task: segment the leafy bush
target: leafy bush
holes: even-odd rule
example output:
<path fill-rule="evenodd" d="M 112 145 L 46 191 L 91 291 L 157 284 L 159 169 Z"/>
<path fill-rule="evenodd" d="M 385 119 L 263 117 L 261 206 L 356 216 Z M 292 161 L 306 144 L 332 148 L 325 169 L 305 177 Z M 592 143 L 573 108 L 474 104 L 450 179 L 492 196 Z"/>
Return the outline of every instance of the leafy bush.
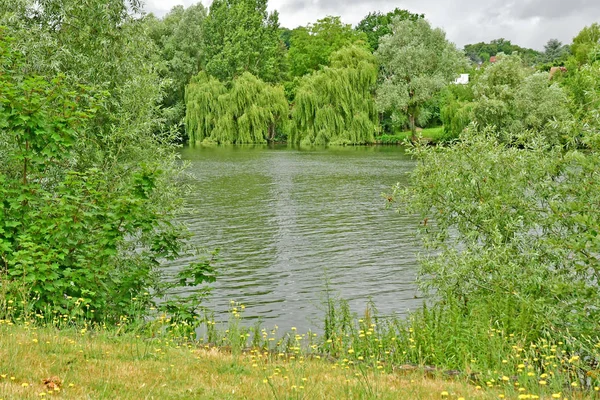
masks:
<path fill-rule="evenodd" d="M 566 143 L 573 137 L 575 121 L 569 109 L 569 99 L 565 90 L 556 83 L 551 81 L 547 72 L 532 73 L 531 69 L 524 66 L 518 55 L 507 56 L 500 54 L 495 64 L 486 67 L 481 74 L 474 76 L 473 83 L 464 88 L 456 87 L 448 89 L 443 101 L 442 118 L 449 137 L 457 137 L 471 123 L 473 129 L 482 131 L 493 127 L 498 139 L 505 143 L 518 144 L 537 138 L 555 144 Z"/>
<path fill-rule="evenodd" d="M 460 347 L 473 346 L 485 347 L 486 333 L 490 327 L 534 342 L 542 337 L 558 340 L 567 337 L 597 336 L 597 322 L 600 318 L 600 259 L 600 237 L 598 228 L 600 224 L 600 159 L 597 146 L 586 152 L 552 145 L 538 138 L 520 149 L 498 141 L 496 132 L 485 131 L 481 133 L 466 132 L 451 147 L 416 147 L 411 151 L 420 161 L 413 175 L 413 185 L 408 188 L 397 188 L 398 197 L 409 210 L 422 215 L 421 233 L 431 253 L 423 259 L 420 275 L 420 286 L 432 299 L 433 320 L 422 313 L 415 316 L 417 320 L 428 321 L 429 344 L 449 356 L 467 362 L 468 353 L 459 351 Z M 450 337 L 454 343 L 451 349 L 446 344 Z"/>
<path fill-rule="evenodd" d="M 178 204 L 168 206 L 157 200 L 164 177 L 160 162 L 141 164 L 119 177 L 114 176 L 115 170 L 93 167 L 77 168 L 76 144 L 86 139 L 83 135 L 107 95 L 83 87 L 69 86 L 60 75 L 51 81 L 24 73 L 23 61 L 19 54 L 11 49 L 11 41 L 0 30 L 0 158 L 0 279 L 3 299 L 24 301 L 30 309 L 24 311 L 66 313 L 73 297 L 86 305 L 79 310 L 82 317 L 97 321 L 117 321 L 124 316 L 144 316 L 153 302 L 152 297 L 143 294 L 150 290 L 157 297 L 173 286 L 165 282 L 158 272 L 159 261 L 185 254 L 186 250 L 180 228 L 169 223 Z M 209 263 L 195 263 L 180 273 L 179 285 L 195 285 L 212 280 L 212 268 Z M 132 298 L 146 298 L 142 309 L 132 307 Z"/>

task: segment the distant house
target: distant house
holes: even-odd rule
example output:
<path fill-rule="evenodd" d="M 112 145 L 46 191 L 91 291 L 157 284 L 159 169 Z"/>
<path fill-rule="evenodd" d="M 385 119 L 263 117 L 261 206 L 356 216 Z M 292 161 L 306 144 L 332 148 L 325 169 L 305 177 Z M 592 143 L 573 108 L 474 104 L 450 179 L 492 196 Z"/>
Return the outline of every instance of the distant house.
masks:
<path fill-rule="evenodd" d="M 458 84 L 465 85 L 469 83 L 469 74 L 461 74 L 454 82 L 454 84 Z"/>
<path fill-rule="evenodd" d="M 497 60 L 496 56 L 491 56 L 489 60 L 490 64 L 491 62 L 492 64 L 497 62 Z"/>

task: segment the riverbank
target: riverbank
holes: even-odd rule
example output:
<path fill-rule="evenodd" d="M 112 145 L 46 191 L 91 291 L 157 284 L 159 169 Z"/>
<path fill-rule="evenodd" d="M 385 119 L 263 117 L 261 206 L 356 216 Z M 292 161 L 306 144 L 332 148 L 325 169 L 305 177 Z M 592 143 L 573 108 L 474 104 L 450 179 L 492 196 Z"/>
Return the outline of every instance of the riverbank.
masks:
<path fill-rule="evenodd" d="M 53 327 L 35 327 L 31 325 L 12 325 L 0 320 L 0 399 L 37 399 L 54 397 L 68 399 L 142 399 L 199 399 L 418 399 L 490 399 L 499 397 L 496 392 L 478 389 L 464 381 L 453 381 L 427 376 L 420 370 L 387 373 L 350 364 L 342 360 L 337 362 L 317 358 L 281 357 L 277 354 L 263 354 L 251 351 L 234 354 L 226 349 L 205 346 L 172 337 L 151 337 L 132 333 L 118 334 L 116 330 L 57 329 Z"/>
<path fill-rule="evenodd" d="M 412 135 L 412 131 L 399 131 L 392 135 L 386 134 L 379 136 L 376 140 L 376 144 L 380 144 L 384 145 L 389 144 L 401 144 L 410 139 Z M 418 135 L 420 135 L 422 140 L 428 143 L 435 143 L 443 139 L 445 134 L 443 125 L 439 127 L 429 128 L 422 129 L 418 131 Z"/>

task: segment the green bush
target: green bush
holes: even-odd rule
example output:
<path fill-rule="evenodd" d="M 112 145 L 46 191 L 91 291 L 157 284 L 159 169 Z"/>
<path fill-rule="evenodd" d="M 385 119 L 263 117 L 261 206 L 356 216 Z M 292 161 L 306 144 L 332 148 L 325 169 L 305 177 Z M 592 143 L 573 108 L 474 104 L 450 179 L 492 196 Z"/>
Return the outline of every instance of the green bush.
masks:
<path fill-rule="evenodd" d="M 461 347 L 486 347 L 484 333 L 492 327 L 533 342 L 543 337 L 558 341 L 566 337 L 597 337 L 597 322 L 600 318 L 600 262 L 598 258 L 600 251 L 600 215 L 597 211 L 600 203 L 600 159 L 597 146 L 585 152 L 548 144 L 538 138 L 528 147 L 518 148 L 499 142 L 495 132 L 473 133 L 466 132 L 454 145 L 446 147 L 415 147 L 412 151 L 420 160 L 413 175 L 413 185 L 408 188 L 398 188 L 397 197 L 407 209 L 422 215 L 421 233 L 430 252 L 422 261 L 419 280 L 422 289 L 431 296 L 433 312 L 440 317 L 432 319 L 423 313 L 417 313 L 415 319 L 427 322 L 430 345 L 440 351 L 439 356 L 454 357 L 465 364 L 469 353 L 460 351 Z M 446 346 L 451 338 L 454 346 Z"/>
<path fill-rule="evenodd" d="M 159 260 L 177 257 L 186 253 L 181 229 L 170 223 L 177 205 L 167 207 L 159 200 L 163 171 L 159 163 L 141 164 L 131 168 L 128 174 L 114 177 L 115 170 L 93 167 L 77 168 L 77 155 L 73 146 L 86 139 L 81 136 L 91 122 L 98 107 L 102 107 L 106 94 L 67 84 L 61 76 L 49 81 L 41 77 L 25 74 L 21 56 L 11 49 L 11 40 L 0 30 L 0 158 L 0 279 L 2 300 L 27 304 L 23 312 L 46 312 L 66 314 L 74 297 L 80 303 L 79 314 L 87 319 L 107 322 L 118 321 L 123 317 L 141 317 L 148 311 L 153 299 L 163 294 L 173 285 L 197 285 L 213 279 L 211 263 L 195 263 L 180 273 L 177 282 L 170 284 L 159 274 Z M 145 299 L 140 309 L 139 302 L 133 303 L 134 298 Z"/>

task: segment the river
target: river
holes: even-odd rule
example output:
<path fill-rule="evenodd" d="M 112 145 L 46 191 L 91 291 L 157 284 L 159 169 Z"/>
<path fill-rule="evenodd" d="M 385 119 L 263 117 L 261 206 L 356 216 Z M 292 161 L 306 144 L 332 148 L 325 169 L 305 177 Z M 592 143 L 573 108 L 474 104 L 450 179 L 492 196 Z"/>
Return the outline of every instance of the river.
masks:
<path fill-rule="evenodd" d="M 419 246 L 413 234 L 419 222 L 416 217 L 401 215 L 386 207 L 382 193 L 389 193 L 396 182 L 404 183 L 415 163 L 401 148 L 392 146 L 331 148 L 318 150 L 298 150 L 285 147 L 233 146 L 184 148 L 181 157 L 190 162 L 191 190 L 183 218 L 193 233 L 193 243 L 209 249 L 220 248 L 219 274 L 211 296 L 204 305 L 216 312 L 217 319 L 221 319 L 232 299 L 246 305 L 244 317 L 251 323 L 259 319 L 267 329 L 277 325 L 282 329 L 319 330 L 324 316 L 323 306 L 327 285 L 331 294 L 348 300 L 352 310 L 360 314 L 371 299 L 382 315 L 402 314 L 423 304 L 414 284 Z M 166 266 L 170 271 L 179 268 L 184 259 Z"/>

